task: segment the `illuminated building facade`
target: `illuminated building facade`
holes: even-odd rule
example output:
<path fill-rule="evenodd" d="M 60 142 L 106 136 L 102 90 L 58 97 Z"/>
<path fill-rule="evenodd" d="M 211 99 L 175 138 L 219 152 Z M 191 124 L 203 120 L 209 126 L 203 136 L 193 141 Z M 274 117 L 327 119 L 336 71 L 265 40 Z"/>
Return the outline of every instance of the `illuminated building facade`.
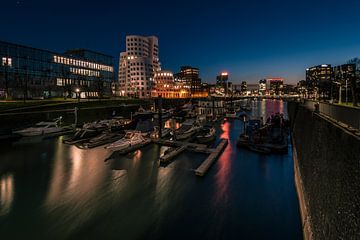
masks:
<path fill-rule="evenodd" d="M 246 93 L 248 88 L 247 87 L 247 82 L 246 81 L 242 81 L 241 86 L 241 93 L 244 94 Z"/>
<path fill-rule="evenodd" d="M 216 78 L 216 85 L 221 88 L 222 88 L 225 93 L 227 93 L 228 89 L 228 78 L 229 76 L 227 72 L 223 72 L 219 74 Z"/>
<path fill-rule="evenodd" d="M 175 74 L 175 80 L 177 83 L 181 83 L 183 86 L 189 89 L 191 93 L 194 97 L 197 95 L 201 94 L 202 92 L 201 78 L 199 76 L 199 69 L 194 67 L 188 66 L 182 66 L 179 73 Z"/>
<path fill-rule="evenodd" d="M 259 82 L 259 86 L 258 91 L 259 89 L 259 94 L 264 95 L 266 95 L 266 89 L 267 91 L 266 84 L 266 79 L 261 79 Z"/>
<path fill-rule="evenodd" d="M 189 88 L 188 88 L 181 82 L 175 82 L 174 77 L 172 72 L 168 71 L 159 71 L 154 74 L 154 79 L 153 86 L 151 94 L 152 97 L 157 97 L 161 96 L 163 98 L 188 98 L 190 97 L 190 93 Z"/>
<path fill-rule="evenodd" d="M 270 95 L 281 95 L 283 94 L 284 84 L 284 79 L 282 78 L 268 78 L 267 80 L 266 78 L 267 84 L 267 88 L 269 91 Z"/>
<path fill-rule="evenodd" d="M 132 35 L 126 37 L 126 52 L 120 53 L 119 66 L 119 95 L 140 98 L 148 98 L 151 96 L 151 92 L 153 85 L 153 80 L 155 72 L 161 71 L 161 67 L 159 57 L 158 38 L 154 36 L 147 37 Z"/>
<path fill-rule="evenodd" d="M 330 64 L 324 64 L 316 66 L 306 69 L 306 82 L 308 93 L 311 96 L 317 97 L 319 95 L 317 94 L 324 95 L 329 95 L 331 90 L 331 84 L 333 73 L 333 72 L 332 68 Z"/>
<path fill-rule="evenodd" d="M 83 49 L 70 50 L 62 54 L 11 43 L 0 41 L 0 97 L 4 98 L 28 98 L 67 97 L 76 97 L 75 89 L 79 89 L 81 98 L 91 97 L 111 96 L 111 85 L 114 80 L 114 75 L 113 58 L 103 54 Z"/>

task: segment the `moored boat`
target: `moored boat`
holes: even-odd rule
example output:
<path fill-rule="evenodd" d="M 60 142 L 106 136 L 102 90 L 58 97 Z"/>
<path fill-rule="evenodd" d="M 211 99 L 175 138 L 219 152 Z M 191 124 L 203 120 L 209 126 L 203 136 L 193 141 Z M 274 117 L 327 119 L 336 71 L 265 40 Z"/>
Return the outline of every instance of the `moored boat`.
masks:
<path fill-rule="evenodd" d="M 188 120 L 182 123 L 179 129 L 175 130 L 175 138 L 178 140 L 183 140 L 191 137 L 201 129 L 201 128 L 200 124 L 193 119 L 188 119 Z"/>
<path fill-rule="evenodd" d="M 104 132 L 99 135 L 90 139 L 89 141 L 78 145 L 76 145 L 80 148 L 93 148 L 107 144 L 114 142 L 120 139 L 124 136 L 124 134 L 118 133 L 106 132 Z"/>
<path fill-rule="evenodd" d="M 62 118 L 60 117 L 54 121 L 44 122 L 40 122 L 35 125 L 35 126 L 16 131 L 14 133 L 25 137 L 38 136 L 52 134 L 61 132 L 65 130 L 65 128 L 61 127 L 61 120 Z"/>
<path fill-rule="evenodd" d="M 106 146 L 105 148 L 110 150 L 113 151 L 120 151 L 130 147 L 132 147 L 142 143 L 146 141 L 145 140 L 141 133 L 142 132 L 134 131 L 130 131 L 126 133 L 124 137 L 117 141 Z"/>
<path fill-rule="evenodd" d="M 282 118 L 284 117 L 280 114 L 276 114 L 268 118 L 267 122 L 264 126 L 262 123 L 262 120 L 257 119 L 253 119 L 249 121 L 245 128 L 244 126 L 245 132 L 240 135 L 237 141 L 237 145 L 259 153 L 286 153 L 288 149 L 288 134 L 287 121 Z"/>
<path fill-rule="evenodd" d="M 199 143 L 208 143 L 214 141 L 216 137 L 216 129 L 213 127 L 204 127 L 196 137 L 196 138 Z"/>
<path fill-rule="evenodd" d="M 161 137 L 164 138 L 170 135 L 172 131 L 170 128 L 163 128 L 162 130 Z M 154 127 L 154 130 L 150 135 L 151 138 L 159 138 L 159 129 L 158 127 Z"/>
<path fill-rule="evenodd" d="M 94 128 L 81 128 L 83 129 L 78 129 L 74 134 L 74 135 L 68 138 L 63 141 L 66 144 L 77 144 L 85 142 L 101 134 L 102 130 L 101 130 Z"/>

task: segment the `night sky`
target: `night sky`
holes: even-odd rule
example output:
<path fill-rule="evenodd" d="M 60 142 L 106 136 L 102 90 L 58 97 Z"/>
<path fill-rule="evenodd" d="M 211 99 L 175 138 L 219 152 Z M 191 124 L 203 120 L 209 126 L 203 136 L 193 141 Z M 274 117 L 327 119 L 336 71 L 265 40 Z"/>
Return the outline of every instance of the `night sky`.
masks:
<path fill-rule="evenodd" d="M 208 82 L 215 82 L 216 74 L 221 71 L 228 71 L 232 82 L 238 83 L 244 80 L 253 83 L 264 77 L 284 77 L 287 83 L 294 83 L 304 78 L 305 68 L 310 66 L 327 63 L 334 64 L 341 64 L 354 57 L 360 57 L 360 1 L 352 0 L 302 1 L 275 1 L 271 0 L 257 1 L 197 1 L 193 0 L 173 1 L 108 0 L 96 1 L 65 1 L 51 0 L 33 1 L 29 0 L 15 1 L 6 0 L 1 2 L 0 39 L 39 48 L 60 52 L 73 48 L 86 48 L 114 56 L 117 62 L 119 53 L 125 49 L 125 36 L 130 34 L 145 35 L 155 35 L 159 37 L 160 60 L 164 69 L 176 72 L 181 65 L 191 65 L 200 68 L 201 77 Z"/>

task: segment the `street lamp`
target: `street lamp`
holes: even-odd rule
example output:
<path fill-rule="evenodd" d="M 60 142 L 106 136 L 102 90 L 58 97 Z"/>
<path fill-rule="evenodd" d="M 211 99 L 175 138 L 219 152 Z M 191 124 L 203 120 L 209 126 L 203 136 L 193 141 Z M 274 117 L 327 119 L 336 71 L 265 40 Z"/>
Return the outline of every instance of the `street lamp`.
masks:
<path fill-rule="evenodd" d="M 338 103 L 341 104 L 342 102 L 342 84 L 340 82 L 334 81 L 335 84 L 339 85 L 339 98 Z"/>
<path fill-rule="evenodd" d="M 78 103 L 80 103 L 80 90 L 81 89 L 77 88 L 74 90 L 76 91 L 76 95 L 78 99 Z"/>

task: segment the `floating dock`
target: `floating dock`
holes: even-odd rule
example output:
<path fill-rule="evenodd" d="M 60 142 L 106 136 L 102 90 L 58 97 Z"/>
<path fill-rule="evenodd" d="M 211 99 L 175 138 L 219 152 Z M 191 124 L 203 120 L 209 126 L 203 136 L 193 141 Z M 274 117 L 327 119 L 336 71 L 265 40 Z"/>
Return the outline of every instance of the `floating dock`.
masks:
<path fill-rule="evenodd" d="M 169 161 L 181 153 L 185 150 L 186 150 L 187 146 L 185 145 L 182 146 L 174 150 L 169 153 L 164 155 L 165 156 L 160 157 L 160 161 L 164 163 L 168 162 Z"/>
<path fill-rule="evenodd" d="M 195 170 L 195 174 L 199 176 L 204 176 L 210 167 L 220 155 L 226 147 L 228 143 L 228 140 L 226 139 L 222 139 L 220 143 L 217 146 L 210 154 L 206 160 Z"/>

